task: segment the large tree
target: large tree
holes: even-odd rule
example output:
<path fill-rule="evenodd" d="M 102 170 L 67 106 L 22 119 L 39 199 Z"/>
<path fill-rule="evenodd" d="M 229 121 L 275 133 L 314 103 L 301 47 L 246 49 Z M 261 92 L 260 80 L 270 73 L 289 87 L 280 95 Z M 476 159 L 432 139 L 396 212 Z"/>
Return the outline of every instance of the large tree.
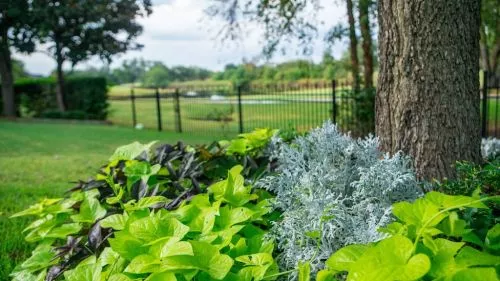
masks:
<path fill-rule="evenodd" d="M 29 28 L 31 17 L 31 12 L 29 2 L 24 0 L 17 0 L 15 1 L 0 1 L 0 68 L 1 86 L 3 106 L 3 115 L 10 117 L 16 117 L 16 107 L 14 97 L 14 87 L 13 64 L 11 53 L 11 47 L 22 52 L 30 52 L 34 50 L 33 29 Z"/>
<path fill-rule="evenodd" d="M 80 62 L 88 59 L 93 56 L 97 56 L 109 62 L 113 55 L 135 49 L 139 49 L 143 46 L 135 42 L 136 37 L 142 32 L 142 27 L 137 21 L 138 17 L 148 15 L 151 11 L 151 0 L 110 0 L 92 1 L 70 0 L 35 0 L 32 5 L 41 40 L 49 44 L 48 53 L 57 63 L 57 87 L 56 91 L 58 107 L 61 111 L 65 111 L 64 94 L 64 80 L 63 65 L 65 61 L 70 62 L 73 66 Z"/>
<path fill-rule="evenodd" d="M 413 157 L 418 177 L 425 179 L 454 177 L 453 163 L 458 160 L 480 161 L 480 150 L 479 75 L 479 48 L 480 0 L 380 0 L 378 4 L 379 26 L 379 72 L 376 101 L 376 130 L 381 142 L 381 149 L 394 154 L 400 150 Z"/>

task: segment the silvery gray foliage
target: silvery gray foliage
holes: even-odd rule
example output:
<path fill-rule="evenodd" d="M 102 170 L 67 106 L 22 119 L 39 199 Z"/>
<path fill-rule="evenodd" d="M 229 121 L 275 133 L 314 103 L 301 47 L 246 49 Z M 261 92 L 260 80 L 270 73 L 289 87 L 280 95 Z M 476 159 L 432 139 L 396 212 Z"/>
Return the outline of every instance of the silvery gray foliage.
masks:
<path fill-rule="evenodd" d="M 276 242 L 281 253 L 278 258 L 282 270 L 288 270 L 296 267 L 299 261 L 311 260 L 311 268 L 313 273 L 324 267 L 325 260 L 335 251 L 344 246 L 355 243 L 366 243 L 380 240 L 384 236 L 376 230 L 392 221 L 391 204 L 403 200 L 413 200 L 422 195 L 408 158 L 398 153 L 392 157 L 383 154 L 379 151 L 377 138 L 371 137 L 356 140 L 339 132 L 336 126 L 328 122 L 321 127 L 310 132 L 307 136 L 299 137 L 290 144 L 279 143 L 279 140 L 273 140 L 278 150 L 276 154 L 278 169 L 276 173 L 258 181 L 257 186 L 268 189 L 276 194 L 274 207 L 283 211 L 282 220 L 274 224 L 270 235 Z M 290 279 L 297 278 L 291 274 Z"/>
<path fill-rule="evenodd" d="M 500 157 L 500 139 L 494 138 L 488 138 L 486 139 L 482 139 L 481 147 L 482 157 L 486 159 L 494 159 Z"/>

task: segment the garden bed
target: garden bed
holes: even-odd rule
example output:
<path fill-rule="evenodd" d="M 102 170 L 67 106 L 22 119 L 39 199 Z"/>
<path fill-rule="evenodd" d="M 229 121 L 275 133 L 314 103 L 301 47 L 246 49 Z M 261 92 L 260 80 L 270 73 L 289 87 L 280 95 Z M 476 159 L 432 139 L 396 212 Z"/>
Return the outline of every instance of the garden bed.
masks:
<path fill-rule="evenodd" d="M 119 147 L 93 178 L 76 183 L 63 198 L 45 199 L 12 217 L 30 216 L 36 218 L 25 230 L 26 241 L 37 245 L 30 258 L 19 264 L 12 274 L 13 280 L 110 280 L 115 281 L 138 280 L 275 280 L 280 278 L 303 281 L 310 280 L 370 280 L 424 280 L 446 278 L 453 280 L 497 280 L 497 269 L 500 264 L 500 231 L 498 223 L 498 197 L 500 170 L 496 140 L 485 142 L 484 150 L 488 165 L 482 166 L 460 166 L 458 180 L 436 183 L 424 183 L 417 180 L 411 166 L 411 160 L 402 154 L 386 155 L 378 150 L 378 142 L 376 138 L 354 139 L 339 132 L 333 124 L 327 124 L 304 135 L 260 129 L 228 141 L 219 141 L 203 146 L 191 146 L 180 142 L 175 144 L 137 143 Z M 451 263 L 454 270 L 447 270 Z"/>

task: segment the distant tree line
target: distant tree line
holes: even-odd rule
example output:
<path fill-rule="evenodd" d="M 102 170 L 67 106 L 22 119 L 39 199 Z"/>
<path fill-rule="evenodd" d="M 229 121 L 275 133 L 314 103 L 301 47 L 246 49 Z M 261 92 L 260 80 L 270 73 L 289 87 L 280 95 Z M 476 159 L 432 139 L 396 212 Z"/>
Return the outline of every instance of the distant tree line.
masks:
<path fill-rule="evenodd" d="M 324 53 L 321 61 L 317 63 L 307 60 L 292 60 L 276 64 L 257 64 L 249 62 L 245 62 L 238 64 L 227 64 L 222 71 L 215 71 L 193 66 L 175 66 L 169 67 L 162 62 L 154 61 L 148 61 L 141 58 L 136 58 L 129 60 L 125 60 L 119 67 L 111 69 L 108 65 L 98 68 L 94 67 L 90 67 L 84 70 L 74 70 L 67 73 L 67 75 L 76 76 L 105 76 L 110 84 L 125 84 L 136 83 L 146 87 L 165 87 L 174 82 L 181 82 L 202 80 L 229 81 L 236 85 L 244 84 L 252 81 L 256 81 L 266 83 L 274 81 L 296 81 L 306 79 L 331 80 L 334 79 L 353 79 L 350 72 L 352 66 L 350 59 L 349 52 L 346 51 L 341 58 L 336 59 L 328 52 Z"/>

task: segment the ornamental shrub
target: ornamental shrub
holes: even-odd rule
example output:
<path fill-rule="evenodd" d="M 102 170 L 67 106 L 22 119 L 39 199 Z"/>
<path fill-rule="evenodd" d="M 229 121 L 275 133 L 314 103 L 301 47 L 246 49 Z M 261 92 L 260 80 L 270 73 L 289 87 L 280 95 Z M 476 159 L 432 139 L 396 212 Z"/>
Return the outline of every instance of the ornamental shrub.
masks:
<path fill-rule="evenodd" d="M 483 158 L 490 160 L 497 159 L 495 158 L 500 158 L 500 139 L 494 138 L 488 138 L 486 139 L 482 139 L 481 148 L 481 150 Z"/>
<path fill-rule="evenodd" d="M 312 131 L 307 136 L 299 136 L 290 145 L 275 139 L 274 144 L 279 148 L 274 156 L 278 167 L 275 173 L 258 181 L 257 185 L 275 193 L 274 208 L 283 212 L 281 218 L 274 225 L 269 236 L 276 241 L 279 250 L 278 261 L 281 268 L 287 270 L 294 268 L 302 261 L 311 261 L 311 272 L 316 272 L 324 267 L 324 261 L 337 250 L 349 244 L 375 242 L 385 237 L 376 230 L 394 220 L 391 215 L 391 204 L 404 200 L 414 200 L 422 195 L 410 165 L 409 159 L 400 154 L 390 157 L 377 150 L 378 142 L 376 138 L 354 139 L 339 132 L 336 126 L 326 122 L 322 127 Z M 293 273 L 289 279 L 298 278 Z"/>
<path fill-rule="evenodd" d="M 279 272 L 273 257 L 273 244 L 264 240 L 266 220 L 265 216 L 270 210 L 266 193 L 253 193 L 251 186 L 245 186 L 241 174 L 242 166 L 236 166 L 229 171 L 227 179 L 209 186 L 208 193 L 195 195 L 188 201 L 183 201 L 179 207 L 171 211 L 164 207 L 173 202 L 162 196 L 145 197 L 122 204 L 123 210 L 118 211 L 116 205 L 121 202 L 115 196 L 103 203 L 99 200 L 100 193 L 95 189 L 73 193 L 70 198 L 45 200 L 29 209 L 13 216 L 35 215 L 40 218 L 27 228 L 27 240 L 39 243 L 32 256 L 18 267 L 12 275 L 14 280 L 64 280 L 71 281 L 94 280 L 192 280 L 264 280 L 274 280 L 271 276 Z M 87 237 L 78 237 L 78 233 L 90 229 Z M 80 204 L 79 211 L 73 207 Z M 60 243 L 67 237 L 66 243 Z"/>
<path fill-rule="evenodd" d="M 269 195 L 265 190 L 255 190 L 245 183 L 242 173 L 254 180 L 270 171 L 265 150 L 273 131 L 262 130 L 242 135 L 236 140 L 196 148 L 179 143 L 175 145 L 162 145 L 134 143 L 118 148 L 94 178 L 87 181 L 79 181 L 64 198 L 45 199 L 12 217 L 31 216 L 37 218 L 24 230 L 26 241 L 37 245 L 30 258 L 17 266 L 12 275 L 14 281 L 48 280 L 111 280 L 115 281 L 132 280 L 218 280 L 226 278 L 245 281 L 266 279 L 271 281 L 278 270 L 272 255 L 274 245 L 262 239 L 268 230 L 273 213 L 268 214 L 270 210 Z M 242 140 L 246 145 L 239 150 L 229 151 Z"/>
<path fill-rule="evenodd" d="M 65 81 L 65 102 L 68 113 L 62 113 L 57 110 L 56 95 L 56 82 L 54 78 L 21 79 L 14 84 L 15 100 L 17 106 L 18 116 L 22 108 L 28 116 L 47 118 L 89 119 L 101 120 L 105 120 L 108 113 L 107 90 L 106 78 L 101 77 L 68 77 Z"/>
<path fill-rule="evenodd" d="M 496 224 L 489 229 L 483 237 L 479 236 L 475 227 L 468 221 L 467 217 L 461 216 L 463 209 L 489 209 L 483 202 L 500 200 L 499 196 L 481 198 L 476 195 L 474 197 L 445 195 L 437 192 L 431 192 L 426 194 L 424 198 L 417 199 L 414 203 L 402 202 L 394 204 L 393 213 L 397 220 L 379 231 L 390 235 L 380 242 L 349 245 L 335 252 L 326 262 L 326 268 L 318 273 L 316 280 L 333 280 L 337 277 L 343 279 L 347 272 L 346 281 L 400 281 L 439 280 L 462 281 L 497 281 L 500 271 L 500 225 Z"/>

